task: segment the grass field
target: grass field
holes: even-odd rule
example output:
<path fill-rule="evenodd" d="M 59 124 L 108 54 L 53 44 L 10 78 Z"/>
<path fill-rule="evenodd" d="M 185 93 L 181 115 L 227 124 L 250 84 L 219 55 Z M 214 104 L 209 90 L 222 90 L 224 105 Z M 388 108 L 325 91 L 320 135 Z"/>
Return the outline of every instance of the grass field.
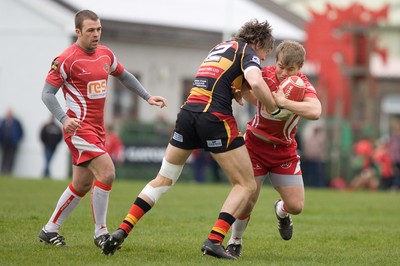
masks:
<path fill-rule="evenodd" d="M 138 224 L 116 254 L 110 257 L 101 254 L 99 249 L 93 245 L 93 224 L 88 194 L 59 231 L 65 237 L 69 247 L 65 248 L 52 247 L 39 242 L 37 235 L 51 214 L 58 198 L 67 185 L 69 181 L 34 180 L 18 178 L 0 177 L 0 265 L 232 265 L 399 265 L 400 251 L 400 193 L 386 192 L 354 192 L 306 189 L 306 207 L 301 215 L 294 217 L 294 235 L 291 241 L 285 241 L 280 238 L 277 228 L 272 206 L 278 194 L 268 186 L 264 187 L 244 239 L 244 248 L 242 256 L 238 261 L 224 261 L 201 255 L 200 248 L 216 219 L 221 205 L 229 190 L 229 184 L 213 184 L 199 185 L 190 183 L 178 182 Z M 144 185 L 144 181 L 117 180 L 114 184 L 109 206 L 108 225 L 110 230 L 114 231 L 120 223 L 129 209 L 133 200 Z"/>

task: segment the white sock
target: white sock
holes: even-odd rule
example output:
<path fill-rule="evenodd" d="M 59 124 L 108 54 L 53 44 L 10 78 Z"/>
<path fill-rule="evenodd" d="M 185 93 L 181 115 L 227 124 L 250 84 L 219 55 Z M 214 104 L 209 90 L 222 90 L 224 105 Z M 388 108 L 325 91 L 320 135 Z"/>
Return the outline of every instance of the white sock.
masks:
<path fill-rule="evenodd" d="M 277 215 L 281 218 L 283 218 L 287 217 L 288 213 L 285 211 L 284 210 L 283 205 L 284 207 L 284 203 L 281 199 L 277 204 L 276 207 L 276 211 Z"/>
<path fill-rule="evenodd" d="M 93 187 L 92 186 L 91 202 L 93 213 L 93 217 L 95 225 L 95 229 L 94 236 L 96 238 L 101 235 L 108 233 L 108 230 L 106 224 L 106 219 L 108 208 L 109 196 L 111 187 L 103 184 L 98 181 L 95 181 Z"/>
<path fill-rule="evenodd" d="M 247 227 L 250 217 L 250 216 L 245 217 L 247 218 L 241 219 L 236 219 L 231 228 L 232 228 L 232 233 L 230 238 L 228 242 L 228 245 L 233 244 L 242 244 L 242 239 L 244 232 Z"/>
<path fill-rule="evenodd" d="M 79 203 L 83 196 L 79 196 L 71 190 L 72 185 L 71 183 L 63 193 L 59 199 L 55 209 L 50 219 L 44 228 L 48 232 L 58 232 L 61 226 L 68 217 Z"/>

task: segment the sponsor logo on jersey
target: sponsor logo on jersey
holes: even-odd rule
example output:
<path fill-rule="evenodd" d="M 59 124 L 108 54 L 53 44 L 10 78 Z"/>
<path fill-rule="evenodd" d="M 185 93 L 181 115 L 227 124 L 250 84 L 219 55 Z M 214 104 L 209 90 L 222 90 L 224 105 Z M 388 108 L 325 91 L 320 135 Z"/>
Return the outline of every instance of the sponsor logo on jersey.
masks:
<path fill-rule="evenodd" d="M 53 61 L 51 68 L 52 70 L 56 71 L 58 68 L 59 62 L 57 61 Z"/>
<path fill-rule="evenodd" d="M 289 169 L 291 166 L 292 162 L 289 161 L 289 162 L 284 163 L 279 166 L 284 169 Z"/>
<path fill-rule="evenodd" d="M 91 74 L 91 73 L 82 68 L 81 73 L 80 71 L 79 75 L 84 75 Z"/>
<path fill-rule="evenodd" d="M 200 88 L 206 89 L 208 86 L 208 80 L 206 79 L 202 79 L 198 78 L 200 79 L 195 79 L 193 83 L 194 86 Z"/>
<path fill-rule="evenodd" d="M 256 165 L 253 166 L 253 169 L 256 170 L 261 170 L 262 168 L 257 162 Z"/>
<path fill-rule="evenodd" d="M 261 64 L 260 60 L 258 56 L 253 56 L 251 60 L 253 62 L 257 63 L 259 66 Z"/>
<path fill-rule="evenodd" d="M 87 85 L 87 95 L 89 99 L 97 99 L 104 98 L 106 97 L 107 89 L 107 82 L 104 78 L 103 80 L 98 80 L 89 82 Z"/>
<path fill-rule="evenodd" d="M 183 142 L 183 136 L 180 134 L 176 132 L 174 132 L 173 137 L 173 139 L 179 142 Z"/>
<path fill-rule="evenodd" d="M 218 140 L 207 140 L 207 146 L 210 147 L 220 147 L 222 146 L 222 142 L 221 139 L 216 139 Z"/>

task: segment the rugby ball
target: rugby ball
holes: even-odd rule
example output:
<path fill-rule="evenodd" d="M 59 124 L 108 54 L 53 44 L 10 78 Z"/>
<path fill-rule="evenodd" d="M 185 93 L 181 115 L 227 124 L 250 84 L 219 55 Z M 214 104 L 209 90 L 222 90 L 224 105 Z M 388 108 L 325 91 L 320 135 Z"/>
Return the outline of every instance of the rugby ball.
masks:
<path fill-rule="evenodd" d="M 293 101 L 298 101 L 298 102 L 303 100 L 305 92 L 305 86 L 304 82 L 300 77 L 296 76 L 290 76 L 284 80 L 280 83 L 279 87 L 282 88 L 286 98 Z"/>

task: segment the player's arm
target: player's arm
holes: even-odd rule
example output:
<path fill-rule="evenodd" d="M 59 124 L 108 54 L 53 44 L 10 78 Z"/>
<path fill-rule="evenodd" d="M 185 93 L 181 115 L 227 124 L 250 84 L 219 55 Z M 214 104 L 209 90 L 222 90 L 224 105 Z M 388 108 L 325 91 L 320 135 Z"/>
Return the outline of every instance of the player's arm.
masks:
<path fill-rule="evenodd" d="M 266 107 L 269 112 L 273 115 L 280 111 L 280 110 L 275 102 L 270 89 L 262 77 L 262 75 L 260 69 L 256 67 L 249 67 L 244 71 L 245 78 L 249 84 L 252 90 L 255 97 Z"/>
<path fill-rule="evenodd" d="M 309 97 L 305 96 L 302 102 L 293 101 L 286 98 L 282 89 L 281 88 L 277 91 L 272 93 L 276 103 L 277 103 L 278 107 L 282 109 L 286 109 L 306 119 L 313 120 L 317 120 L 320 118 L 322 110 L 321 104 L 318 98 L 314 97 Z"/>
<path fill-rule="evenodd" d="M 49 110 L 59 122 L 63 124 L 64 122 L 68 117 L 60 105 L 55 95 L 58 91 L 60 89 L 46 82 L 43 88 L 42 93 L 42 100 Z"/>
<path fill-rule="evenodd" d="M 73 118 L 69 118 L 67 114 L 64 111 L 58 101 L 55 95 L 58 91 L 60 89 L 46 82 L 45 83 L 45 84 L 42 91 L 42 97 L 41 95 L 42 100 L 47 107 L 48 109 L 61 124 L 63 124 L 63 128 L 68 132 L 72 132 L 75 131 L 79 126 L 80 128 L 80 123 L 79 119 Z"/>
<path fill-rule="evenodd" d="M 133 92 L 137 94 L 151 105 L 156 105 L 162 107 L 160 108 L 167 106 L 167 104 L 166 99 L 160 96 L 151 96 L 150 94 L 142 85 L 136 78 L 134 75 L 129 72 L 125 70 L 123 72 L 118 78 L 122 83 L 123 85 Z"/>

